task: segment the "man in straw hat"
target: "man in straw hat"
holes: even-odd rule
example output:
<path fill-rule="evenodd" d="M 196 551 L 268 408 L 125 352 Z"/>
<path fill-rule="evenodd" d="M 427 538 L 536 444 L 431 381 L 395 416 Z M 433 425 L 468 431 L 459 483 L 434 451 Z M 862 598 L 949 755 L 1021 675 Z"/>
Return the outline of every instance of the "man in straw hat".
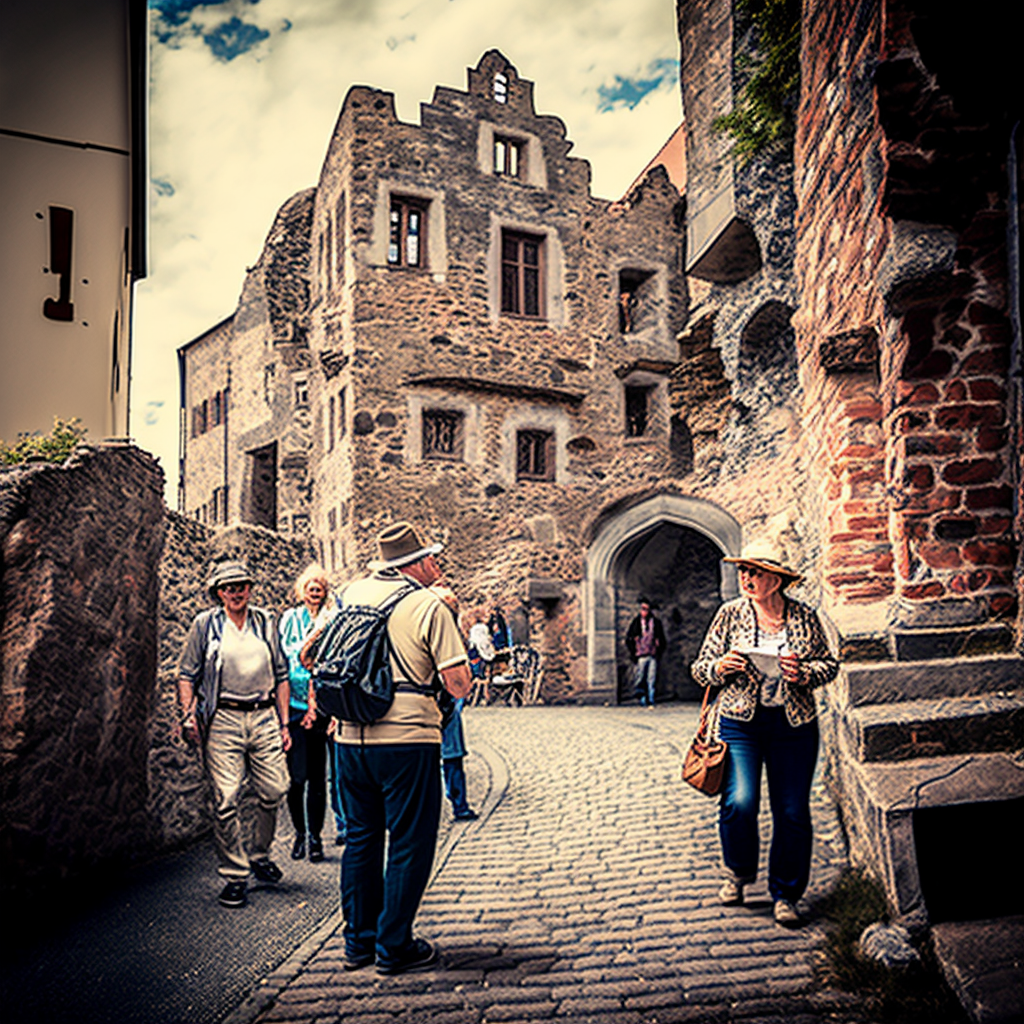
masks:
<path fill-rule="evenodd" d="M 206 587 L 216 606 L 201 613 L 193 620 L 179 664 L 178 693 L 182 716 L 181 729 L 188 743 L 202 748 L 215 800 L 214 835 L 220 874 L 226 882 L 218 900 L 226 907 L 244 907 L 250 873 L 260 882 L 274 885 L 283 875 L 268 856 L 275 832 L 278 806 L 290 787 L 285 752 L 291 743 L 287 727 L 289 698 L 288 667 L 280 648 L 278 630 L 271 614 L 249 604 L 253 578 L 245 566 L 236 560 L 216 564 Z M 247 774 L 258 797 L 251 854 L 246 853 L 238 810 L 239 792 Z"/>
<path fill-rule="evenodd" d="M 442 576 L 436 557 L 443 545 L 423 543 L 412 523 L 398 521 L 378 535 L 379 559 L 370 563 L 371 575 L 348 586 L 339 598 L 342 606 L 380 606 L 404 587 L 410 591 L 394 605 L 387 624 L 396 690 L 392 706 L 380 720 L 368 726 L 342 721 L 336 735 L 348 840 L 342 859 L 342 905 L 345 918 L 345 969 L 354 971 L 375 962 L 379 973 L 388 975 L 431 968 L 438 960 L 437 947 L 412 935 L 412 925 L 432 867 L 441 807 L 440 767 L 441 715 L 435 696 L 436 676 L 454 698 L 466 697 L 472 686 L 467 654 L 453 614 L 432 587 Z M 384 864 L 385 832 L 387 836 L 387 860 Z"/>

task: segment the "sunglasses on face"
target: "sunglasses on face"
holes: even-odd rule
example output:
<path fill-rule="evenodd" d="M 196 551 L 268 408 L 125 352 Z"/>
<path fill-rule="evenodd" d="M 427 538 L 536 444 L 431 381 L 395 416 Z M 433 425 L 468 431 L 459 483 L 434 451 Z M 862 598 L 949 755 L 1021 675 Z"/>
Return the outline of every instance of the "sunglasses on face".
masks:
<path fill-rule="evenodd" d="M 244 592 L 248 588 L 249 584 L 247 583 L 229 583 L 220 588 L 221 591 L 228 594 L 239 594 Z"/>
<path fill-rule="evenodd" d="M 762 569 L 752 566 L 740 565 L 739 570 L 740 574 L 745 574 L 753 578 L 757 578 L 764 574 Z"/>

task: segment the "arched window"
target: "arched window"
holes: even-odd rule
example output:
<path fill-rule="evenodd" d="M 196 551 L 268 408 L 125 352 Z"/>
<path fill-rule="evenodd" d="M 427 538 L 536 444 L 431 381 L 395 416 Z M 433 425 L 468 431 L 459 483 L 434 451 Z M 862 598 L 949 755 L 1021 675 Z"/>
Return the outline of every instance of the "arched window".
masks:
<path fill-rule="evenodd" d="M 496 72 L 493 81 L 493 97 L 496 102 L 504 104 L 507 100 L 508 84 L 507 76 L 502 72 Z"/>

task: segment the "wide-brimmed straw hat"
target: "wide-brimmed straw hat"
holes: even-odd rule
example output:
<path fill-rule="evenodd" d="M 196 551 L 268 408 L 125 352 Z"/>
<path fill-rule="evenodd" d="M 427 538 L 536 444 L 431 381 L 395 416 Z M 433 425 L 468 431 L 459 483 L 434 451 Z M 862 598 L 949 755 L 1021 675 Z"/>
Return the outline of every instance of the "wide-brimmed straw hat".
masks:
<path fill-rule="evenodd" d="M 764 540 L 759 540 L 745 545 L 740 555 L 723 559 L 724 562 L 740 565 L 755 566 L 765 571 L 777 574 L 786 581 L 793 583 L 798 582 L 803 579 L 803 575 L 787 566 L 782 559 L 781 552 L 776 545 Z"/>
<path fill-rule="evenodd" d="M 242 562 L 229 560 L 219 563 L 214 566 L 207 584 L 207 589 L 211 599 L 218 600 L 218 590 L 228 584 L 233 583 L 254 583 L 253 576 Z"/>
<path fill-rule="evenodd" d="M 443 549 L 443 543 L 424 544 L 412 523 L 401 521 L 386 527 L 377 537 L 379 552 L 379 558 L 370 562 L 371 569 L 399 568 L 438 553 Z"/>

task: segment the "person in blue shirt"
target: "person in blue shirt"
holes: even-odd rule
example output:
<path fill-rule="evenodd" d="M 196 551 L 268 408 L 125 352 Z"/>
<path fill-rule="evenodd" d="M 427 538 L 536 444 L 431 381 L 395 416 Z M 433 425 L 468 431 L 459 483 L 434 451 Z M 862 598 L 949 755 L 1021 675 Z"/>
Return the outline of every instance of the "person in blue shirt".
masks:
<path fill-rule="evenodd" d="M 309 705 L 310 673 L 301 663 L 299 655 L 305 642 L 312 633 L 323 625 L 331 610 L 328 600 L 329 586 L 325 571 L 321 566 L 314 564 L 307 567 L 295 582 L 295 594 L 300 603 L 283 614 L 280 621 L 281 648 L 288 662 L 290 691 L 288 728 L 292 742 L 287 757 L 291 782 L 287 797 L 288 807 L 295 830 L 295 839 L 291 855 L 294 860 L 303 859 L 307 853 L 311 862 L 324 861 L 321 833 L 326 811 L 326 761 L 328 750 L 328 718 Z M 339 834 L 344 834 L 344 818 Z"/>

